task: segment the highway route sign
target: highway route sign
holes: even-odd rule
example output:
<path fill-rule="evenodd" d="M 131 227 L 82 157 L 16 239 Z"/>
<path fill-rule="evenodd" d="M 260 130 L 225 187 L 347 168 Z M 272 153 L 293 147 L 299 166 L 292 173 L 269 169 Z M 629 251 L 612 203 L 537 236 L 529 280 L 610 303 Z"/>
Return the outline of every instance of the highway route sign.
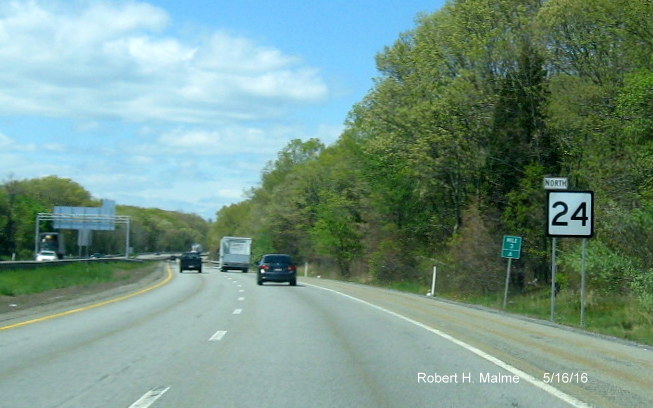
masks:
<path fill-rule="evenodd" d="M 554 237 L 583 237 L 587 238 L 593 236 L 594 230 L 594 220 L 593 191 L 548 191 L 547 221 L 547 235 Z"/>

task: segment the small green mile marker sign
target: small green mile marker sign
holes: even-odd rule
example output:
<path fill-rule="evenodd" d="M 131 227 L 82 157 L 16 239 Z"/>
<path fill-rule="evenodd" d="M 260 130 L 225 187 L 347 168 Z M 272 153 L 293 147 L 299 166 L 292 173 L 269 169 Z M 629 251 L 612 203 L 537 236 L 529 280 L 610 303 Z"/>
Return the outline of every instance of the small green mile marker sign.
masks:
<path fill-rule="evenodd" d="M 507 235 L 503 237 L 502 253 L 502 257 L 505 258 L 518 259 L 520 258 L 522 238 L 517 236 L 509 236 Z"/>

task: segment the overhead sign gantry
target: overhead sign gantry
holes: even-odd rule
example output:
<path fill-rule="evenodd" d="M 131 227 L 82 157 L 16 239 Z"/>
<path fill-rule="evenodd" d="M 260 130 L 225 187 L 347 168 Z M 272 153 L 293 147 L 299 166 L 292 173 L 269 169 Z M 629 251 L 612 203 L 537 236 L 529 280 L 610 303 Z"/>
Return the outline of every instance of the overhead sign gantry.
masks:
<path fill-rule="evenodd" d="M 80 237 L 84 236 L 87 240 L 91 230 L 103 230 L 114 231 L 116 224 L 122 224 L 126 225 L 125 239 L 125 257 L 129 257 L 130 217 L 115 215 L 115 202 L 110 200 L 104 200 L 102 207 L 79 207 L 55 206 L 53 213 L 38 213 L 36 218 L 35 235 L 35 252 L 38 252 L 38 240 L 41 221 L 53 221 L 53 228 L 58 229 L 65 229 L 78 230 Z M 77 242 L 81 245 L 81 241 Z"/>

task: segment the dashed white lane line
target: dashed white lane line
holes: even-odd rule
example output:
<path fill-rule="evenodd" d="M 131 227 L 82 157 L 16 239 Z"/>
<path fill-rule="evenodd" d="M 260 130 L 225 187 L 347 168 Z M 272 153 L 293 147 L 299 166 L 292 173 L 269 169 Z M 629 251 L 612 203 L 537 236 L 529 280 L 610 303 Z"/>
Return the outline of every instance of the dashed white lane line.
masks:
<path fill-rule="evenodd" d="M 239 296 L 238 301 L 243 301 L 246 299 L 244 297 L 240 297 Z"/>
<path fill-rule="evenodd" d="M 213 336 L 208 340 L 211 341 L 219 341 L 226 335 L 227 331 L 220 330 L 213 334 Z"/>
<path fill-rule="evenodd" d="M 129 408 L 145 408 L 149 407 L 164 394 L 171 388 L 169 387 L 160 387 L 153 389 L 144 394 L 141 398 L 132 404 L 131 404 Z"/>
<path fill-rule="evenodd" d="M 235 309 L 233 312 L 233 314 L 240 314 L 242 313 L 242 309 Z"/>

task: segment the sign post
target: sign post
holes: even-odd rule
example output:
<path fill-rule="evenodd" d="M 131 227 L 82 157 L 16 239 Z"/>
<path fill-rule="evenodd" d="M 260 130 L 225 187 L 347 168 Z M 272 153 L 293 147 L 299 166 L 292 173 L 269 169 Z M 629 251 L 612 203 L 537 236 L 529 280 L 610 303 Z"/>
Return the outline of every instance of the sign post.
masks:
<path fill-rule="evenodd" d="M 581 302 L 580 321 L 580 325 L 583 329 L 585 326 L 585 321 L 586 299 L 586 262 L 587 242 L 587 238 L 583 238 L 582 249 L 582 255 L 581 278 Z"/>
<path fill-rule="evenodd" d="M 511 269 L 511 263 L 512 259 L 519 259 L 521 252 L 521 246 L 522 238 L 517 236 L 503 236 L 502 257 L 508 259 L 508 263 L 507 268 L 505 284 L 503 304 L 503 309 L 506 309 L 507 305 L 507 299 L 509 286 L 509 282 Z"/>
<path fill-rule="evenodd" d="M 586 253 L 587 239 L 594 235 L 594 191 L 548 191 L 547 221 L 547 235 L 553 237 L 552 274 L 552 296 L 551 319 L 555 319 L 555 307 L 553 303 L 555 299 L 555 237 L 574 237 L 583 238 L 583 246 L 581 276 L 581 307 L 580 326 L 584 327 L 585 313 Z"/>
<path fill-rule="evenodd" d="M 552 238 L 551 272 L 551 301 L 550 320 L 555 322 L 556 316 L 556 296 L 557 292 L 556 281 L 556 271 L 557 267 L 556 260 L 556 253 L 557 239 L 554 235 Z M 568 190 L 568 179 L 565 177 L 545 177 L 543 181 L 543 186 L 545 190 Z"/>
<path fill-rule="evenodd" d="M 556 258 L 556 250 L 557 238 L 553 236 L 552 240 L 551 277 L 551 301 L 550 320 L 555 322 L 556 318 L 556 273 L 557 269 Z"/>

